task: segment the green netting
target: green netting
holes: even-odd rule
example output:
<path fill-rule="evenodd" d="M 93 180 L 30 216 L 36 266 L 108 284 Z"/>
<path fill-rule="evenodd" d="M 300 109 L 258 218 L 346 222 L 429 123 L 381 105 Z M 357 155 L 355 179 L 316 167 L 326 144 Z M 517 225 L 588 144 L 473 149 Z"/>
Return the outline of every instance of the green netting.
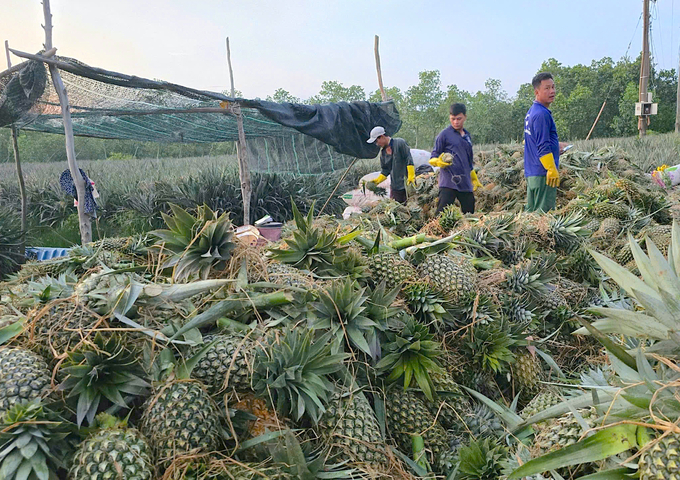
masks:
<path fill-rule="evenodd" d="M 75 135 L 101 138 L 159 142 L 203 143 L 236 141 L 238 137 L 236 117 L 222 106 L 226 102 L 237 102 L 242 106 L 243 125 L 249 149 L 248 160 L 253 171 L 304 174 L 321 174 L 346 168 L 357 155 L 367 159 L 376 153 L 371 146 L 361 145 L 373 125 L 382 123 L 389 132 L 395 132 L 401 123 L 393 103 L 377 104 L 362 102 L 324 106 L 306 106 L 230 98 L 218 93 L 201 91 L 164 82 L 149 80 L 90 67 L 72 59 L 60 57 L 60 72 L 67 90 Z M 0 79 L 0 126 L 14 125 L 20 129 L 63 134 L 62 111 L 50 76 L 41 62 L 28 62 L 21 72 Z"/>

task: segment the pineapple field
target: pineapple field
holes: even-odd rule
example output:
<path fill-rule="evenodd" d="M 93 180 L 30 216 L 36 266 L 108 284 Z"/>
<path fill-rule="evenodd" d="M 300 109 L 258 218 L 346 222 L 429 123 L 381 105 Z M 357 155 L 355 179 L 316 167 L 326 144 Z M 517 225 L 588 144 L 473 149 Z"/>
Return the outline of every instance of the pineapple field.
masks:
<path fill-rule="evenodd" d="M 557 210 L 542 215 L 522 212 L 526 189 L 520 144 L 478 149 L 477 172 L 485 187 L 476 192 L 478 214 L 464 216 L 455 205 L 436 215 L 437 174 L 418 176 L 405 206 L 386 199 L 356 215 L 340 220 L 337 209 L 318 216 L 323 189 L 273 194 L 286 222 L 280 242 L 250 245 L 235 236 L 234 211 L 208 201 L 189 203 L 178 193 L 155 205 L 149 229 L 130 236 L 111 236 L 71 249 L 68 256 L 44 262 L 28 261 L 0 283 L 0 479 L 251 479 L 438 478 L 452 480 L 607 478 L 679 479 L 680 357 L 680 195 L 657 185 L 644 174 L 655 168 L 635 144 L 590 144 L 578 144 L 562 157 Z M 20 236 L 15 222 L 0 233 L 0 262 L 12 263 Z"/>

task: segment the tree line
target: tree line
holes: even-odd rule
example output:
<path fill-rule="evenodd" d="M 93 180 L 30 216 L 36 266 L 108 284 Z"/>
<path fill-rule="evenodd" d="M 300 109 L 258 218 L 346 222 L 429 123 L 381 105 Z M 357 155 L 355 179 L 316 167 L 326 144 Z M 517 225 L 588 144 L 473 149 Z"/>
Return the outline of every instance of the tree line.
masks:
<path fill-rule="evenodd" d="M 448 105 L 458 102 L 466 103 L 468 110 L 467 128 L 476 144 L 503 143 L 522 140 L 524 116 L 534 99 L 529 77 L 514 95 L 507 94 L 499 79 L 487 79 L 483 89 L 476 92 L 465 91 L 454 84 L 443 87 L 439 70 L 428 70 L 419 73 L 419 82 L 403 91 L 395 86 L 386 88 L 387 96 L 395 102 L 404 123 L 397 135 L 405 138 L 412 148 L 430 149 L 438 132 L 448 124 Z M 629 136 L 637 133 L 637 119 L 634 114 L 634 105 L 638 98 L 638 85 L 641 59 L 621 58 L 618 62 L 607 56 L 588 65 L 567 66 L 552 58 L 544 62 L 538 71 L 549 71 L 554 75 L 557 93 L 552 109 L 560 138 L 567 140 L 578 140 L 586 137 L 602 106 L 606 102 L 599 121 L 592 134 L 592 138 Z M 234 144 L 159 144 L 146 142 L 76 138 L 77 155 L 83 159 L 173 157 L 230 154 L 234 153 Z M 673 131 L 675 122 L 677 79 L 676 71 L 651 67 L 649 88 L 658 107 L 658 115 L 651 117 L 650 133 Z M 297 98 L 281 87 L 265 99 L 273 101 L 311 104 L 344 101 L 382 101 L 379 90 L 368 93 L 359 85 L 346 86 L 337 81 L 324 81 L 318 94 L 306 99 Z M 62 136 L 23 131 L 18 143 L 26 161 L 66 161 Z M 0 129 L 0 162 L 13 160 L 9 129 Z"/>

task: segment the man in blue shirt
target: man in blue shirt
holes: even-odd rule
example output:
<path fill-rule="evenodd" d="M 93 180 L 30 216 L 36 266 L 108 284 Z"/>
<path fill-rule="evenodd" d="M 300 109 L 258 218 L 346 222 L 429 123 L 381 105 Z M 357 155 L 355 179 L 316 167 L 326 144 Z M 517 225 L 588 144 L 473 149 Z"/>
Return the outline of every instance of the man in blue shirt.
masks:
<path fill-rule="evenodd" d="M 535 96 L 535 100 L 525 117 L 524 138 L 525 142 L 524 159 L 525 176 L 527 181 L 527 212 L 539 211 L 546 212 L 555 208 L 556 200 L 556 193 L 560 180 L 558 171 L 559 165 L 559 157 L 562 147 L 558 139 L 556 127 L 551 112 L 548 108 L 555 99 L 555 86 L 553 77 L 550 73 L 544 72 L 536 75 L 532 80 Z"/>
<path fill-rule="evenodd" d="M 429 163 L 433 166 L 441 168 L 439 175 L 439 194 L 437 214 L 447 206 L 454 203 L 457 198 L 463 213 L 474 213 L 475 204 L 474 191 L 481 185 L 473 168 L 473 158 L 472 141 L 468 131 L 463 128 L 466 117 L 466 105 L 456 102 L 449 107 L 449 118 L 451 125 L 440 132 L 436 139 Z"/>

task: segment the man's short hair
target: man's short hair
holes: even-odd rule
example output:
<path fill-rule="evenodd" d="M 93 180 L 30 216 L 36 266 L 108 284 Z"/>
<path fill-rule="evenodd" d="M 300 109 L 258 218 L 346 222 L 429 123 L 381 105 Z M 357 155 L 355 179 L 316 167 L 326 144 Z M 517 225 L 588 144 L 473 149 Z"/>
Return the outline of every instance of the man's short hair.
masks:
<path fill-rule="evenodd" d="M 450 106 L 449 111 L 450 115 L 456 116 L 457 115 L 462 114 L 466 115 L 466 107 L 464 104 L 460 103 L 455 103 L 451 105 Z"/>
<path fill-rule="evenodd" d="M 553 77 L 551 73 L 547 72 L 541 72 L 534 76 L 531 83 L 532 83 L 533 88 L 535 89 L 539 88 L 543 80 L 553 79 Z"/>

